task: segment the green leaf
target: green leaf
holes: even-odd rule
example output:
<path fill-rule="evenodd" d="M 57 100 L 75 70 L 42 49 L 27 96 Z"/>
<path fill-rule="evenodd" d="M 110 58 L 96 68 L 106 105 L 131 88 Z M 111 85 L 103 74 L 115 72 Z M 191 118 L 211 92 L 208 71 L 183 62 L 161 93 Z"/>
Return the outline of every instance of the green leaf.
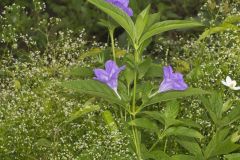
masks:
<path fill-rule="evenodd" d="M 210 28 L 204 31 L 200 36 L 198 40 L 199 41 L 200 41 L 208 37 L 213 34 L 226 31 L 231 30 L 235 31 L 236 29 L 236 31 L 240 30 L 240 27 L 235 26 L 237 25 L 227 24 L 223 24 L 221 25 L 216 27 Z"/>
<path fill-rule="evenodd" d="M 234 101 L 230 99 L 231 100 L 226 101 L 223 105 L 222 109 L 222 113 L 227 111 L 231 108 Z"/>
<path fill-rule="evenodd" d="M 78 67 L 75 67 L 71 68 L 67 74 L 73 77 L 81 78 L 92 77 L 93 77 L 93 70 L 92 68 L 82 67 L 76 66 Z"/>
<path fill-rule="evenodd" d="M 109 20 L 100 19 L 100 22 L 97 23 L 100 24 L 100 25 L 105 27 L 109 29 L 110 30 L 114 31 L 118 26 L 118 24 L 116 24 L 116 22 Z"/>
<path fill-rule="evenodd" d="M 179 121 L 179 125 L 183 125 L 184 126 L 196 128 L 200 129 L 201 127 L 202 126 L 198 124 L 190 119 L 179 119 L 176 121 Z M 178 124 L 173 124 L 176 125 Z"/>
<path fill-rule="evenodd" d="M 213 122 L 217 125 L 220 120 L 218 119 L 216 113 L 213 111 L 212 106 L 209 100 L 209 98 L 205 97 L 201 97 L 201 101 L 205 107 L 209 115 Z"/>
<path fill-rule="evenodd" d="M 190 88 L 184 91 L 171 91 L 163 93 L 160 93 L 155 96 L 153 96 L 153 97 L 149 99 L 149 101 L 143 104 L 142 103 L 141 109 L 142 109 L 147 106 L 158 103 L 165 101 L 173 100 L 175 99 L 191 96 L 206 94 L 209 94 L 209 92 L 199 89 L 195 88 Z"/>
<path fill-rule="evenodd" d="M 207 146 L 205 152 L 204 150 L 204 154 L 207 159 L 213 157 L 222 155 L 231 153 L 232 152 L 238 149 L 239 149 L 240 145 L 233 142 L 232 143 L 231 136 L 228 136 L 230 129 L 228 128 L 223 128 L 225 129 L 218 130 L 213 137 Z"/>
<path fill-rule="evenodd" d="M 145 75 L 146 78 L 157 78 L 162 77 L 163 71 L 163 66 L 159 64 L 155 64 L 154 63 L 150 64 L 150 66 L 148 70 Z"/>
<path fill-rule="evenodd" d="M 180 155 L 175 155 L 170 158 L 170 160 L 196 160 L 194 156 L 186 155 L 178 154 Z"/>
<path fill-rule="evenodd" d="M 151 62 L 152 62 L 150 58 L 148 58 L 145 60 L 140 64 L 139 64 L 138 69 L 139 75 L 138 73 L 138 78 L 141 79 L 144 77 L 150 66 Z"/>
<path fill-rule="evenodd" d="M 137 17 L 137 19 L 135 25 L 137 38 L 138 40 L 141 36 L 144 30 L 146 25 L 147 25 L 149 15 L 150 5 L 148 5 Z"/>
<path fill-rule="evenodd" d="M 152 41 L 152 38 L 150 38 L 148 39 L 141 44 L 138 50 L 139 50 L 140 56 L 141 56 L 144 51 L 145 49 L 146 51 L 146 49 Z"/>
<path fill-rule="evenodd" d="M 159 11 L 158 13 L 150 14 L 148 18 L 148 22 L 146 27 L 145 28 L 145 32 L 147 30 L 154 24 L 160 20 L 161 14 Z"/>
<path fill-rule="evenodd" d="M 164 21 L 156 23 L 149 28 L 146 32 L 141 38 L 139 44 L 141 44 L 146 40 L 150 38 L 155 35 L 171 30 L 178 29 L 184 29 L 196 27 L 201 27 L 204 25 L 201 23 L 196 21 L 188 20 L 168 20 Z"/>
<path fill-rule="evenodd" d="M 113 117 L 111 112 L 108 110 L 107 110 L 103 112 L 102 115 L 104 120 L 106 124 L 109 128 L 110 130 L 114 132 L 118 131 L 118 128 L 116 123 Z"/>
<path fill-rule="evenodd" d="M 133 22 L 129 16 L 123 11 L 117 7 L 109 3 L 104 0 L 87 0 L 91 3 L 107 14 L 111 17 L 120 25 L 125 29 L 131 38 L 133 41 L 134 39 L 135 31 L 135 27 Z"/>
<path fill-rule="evenodd" d="M 202 139 L 203 137 L 203 135 L 199 132 L 197 130 L 185 127 L 180 126 L 178 127 L 171 127 L 166 130 L 164 134 L 167 136 L 183 136 L 197 138 Z"/>
<path fill-rule="evenodd" d="M 231 24 L 235 23 L 239 23 L 240 21 L 240 15 L 232 15 L 234 16 L 229 16 L 222 22 L 225 23 L 233 23 Z"/>
<path fill-rule="evenodd" d="M 88 57 L 93 57 L 98 55 L 104 52 L 105 51 L 100 48 L 93 48 L 84 53 L 78 58 L 81 60 L 82 60 Z"/>
<path fill-rule="evenodd" d="M 39 147 L 44 147 L 51 148 L 52 146 L 52 142 L 45 138 L 41 138 L 37 140 L 36 145 Z"/>
<path fill-rule="evenodd" d="M 228 160 L 239 160 L 240 158 L 240 153 L 233 153 L 231 154 L 225 155 L 224 157 Z"/>
<path fill-rule="evenodd" d="M 66 125 L 68 123 L 70 123 L 75 120 L 87 114 L 95 111 L 99 111 L 100 109 L 101 108 L 97 105 L 92 104 L 92 102 L 96 99 L 92 98 L 88 100 L 84 105 L 84 106 L 77 111 L 71 114 L 70 117 L 71 118 L 67 118 L 69 119 L 65 121 Z"/>
<path fill-rule="evenodd" d="M 141 100 L 142 102 L 143 103 L 149 100 L 149 95 L 150 95 L 153 88 L 153 86 L 151 82 L 149 81 L 144 82 L 143 84 L 139 84 L 137 88 L 136 95 L 137 95 L 136 98 L 137 100 Z"/>
<path fill-rule="evenodd" d="M 150 120 L 146 118 L 137 118 L 137 119 L 130 121 L 129 124 L 130 125 L 139 127 L 149 130 L 156 132 L 160 131 L 159 130 L 159 129 L 156 123 L 155 122 Z"/>
<path fill-rule="evenodd" d="M 183 126 L 197 128 L 201 128 L 201 126 L 193 121 L 186 119 L 179 119 L 181 120 L 175 119 L 166 119 L 166 118 L 163 113 L 156 111 L 144 111 L 139 113 L 144 114 L 149 117 L 155 120 L 156 120 L 167 127 L 174 125 L 175 126 Z"/>
<path fill-rule="evenodd" d="M 175 119 L 177 116 L 179 112 L 179 103 L 175 100 L 167 102 L 167 106 L 165 112 L 164 111 L 164 116 L 167 118 Z"/>
<path fill-rule="evenodd" d="M 15 79 L 14 82 L 14 87 L 16 91 L 21 89 L 21 82 L 19 80 Z"/>
<path fill-rule="evenodd" d="M 111 102 L 109 103 L 114 103 L 119 105 L 123 107 L 125 107 L 125 103 L 119 99 L 115 93 L 111 88 L 104 84 L 95 80 L 74 80 L 76 81 L 71 81 L 63 82 L 61 85 L 66 88 L 69 89 L 77 91 L 81 93 L 87 94 L 105 99 L 105 100 Z"/>
<path fill-rule="evenodd" d="M 145 114 L 154 119 L 158 121 L 163 124 L 165 124 L 164 119 L 163 113 L 161 113 L 157 111 L 145 111 L 140 113 Z"/>
<path fill-rule="evenodd" d="M 238 106 L 234 108 L 229 112 L 231 113 L 229 113 L 223 118 L 221 122 L 222 126 L 226 126 L 231 124 L 235 122 L 240 119 L 240 111 L 239 106 Z"/>
<path fill-rule="evenodd" d="M 203 157 L 203 154 L 201 148 L 197 142 L 194 138 L 190 138 L 182 137 L 180 138 L 178 138 L 177 141 L 181 146 L 185 148 L 188 152 L 196 156 Z"/>
<path fill-rule="evenodd" d="M 134 79 L 134 71 L 128 67 L 127 67 L 124 72 L 124 75 L 128 86 L 130 86 L 131 82 L 132 83 Z"/>
<path fill-rule="evenodd" d="M 170 160 L 170 158 L 167 154 L 162 151 L 158 150 L 155 151 L 143 153 L 145 154 L 143 155 L 145 159 L 149 159 L 160 160 Z"/>

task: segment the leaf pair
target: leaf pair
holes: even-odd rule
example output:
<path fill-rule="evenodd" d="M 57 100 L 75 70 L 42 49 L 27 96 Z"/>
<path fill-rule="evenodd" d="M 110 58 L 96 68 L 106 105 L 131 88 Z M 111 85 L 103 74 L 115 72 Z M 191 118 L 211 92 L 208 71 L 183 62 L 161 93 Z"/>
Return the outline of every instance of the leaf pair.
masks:
<path fill-rule="evenodd" d="M 163 113 L 156 111 L 147 111 L 141 112 L 141 118 L 138 118 L 129 122 L 129 124 L 135 126 L 143 128 L 154 132 L 158 135 L 159 139 L 162 139 L 169 136 L 184 136 L 198 138 L 203 138 L 203 136 L 196 130 L 192 128 L 201 128 L 196 123 L 190 120 L 180 119 L 176 119 L 179 111 L 179 107 L 177 102 L 176 101 L 172 101 L 167 104 L 167 108 L 166 109 Z M 162 128 L 157 124 L 161 123 L 164 127 Z"/>
<path fill-rule="evenodd" d="M 230 16 L 225 19 L 221 24 L 215 27 L 212 27 L 204 31 L 200 36 L 198 40 L 198 42 L 205 39 L 206 38 L 213 34 L 217 33 L 231 30 L 234 31 L 240 31 L 240 27 L 236 25 L 235 24 L 235 23 L 239 23 L 240 21 L 240 16 L 238 15 L 234 16 Z"/>
<path fill-rule="evenodd" d="M 194 160 L 195 159 L 200 160 L 210 160 L 210 159 L 218 157 L 222 155 L 226 155 L 226 157 L 230 157 L 229 159 L 231 159 L 231 157 L 239 157 L 240 156 L 235 154 L 231 155 L 230 153 L 240 148 L 240 145 L 235 143 L 236 141 L 232 140 L 234 136 L 236 139 L 236 135 L 234 134 L 229 134 L 230 132 L 230 128 L 225 128 L 220 130 L 219 130 L 215 133 L 210 141 L 206 147 L 202 149 L 196 140 L 192 138 L 186 138 L 180 137 L 182 138 L 177 139 L 178 143 L 191 153 L 191 154 L 195 156 Z M 239 138 L 239 134 L 238 136 L 237 134 L 237 139 L 234 140 L 238 140 Z"/>
<path fill-rule="evenodd" d="M 225 103 L 223 103 L 221 95 L 218 93 L 213 93 L 215 94 L 211 94 L 210 97 L 202 97 L 201 100 L 203 104 L 207 110 L 210 117 L 214 123 L 218 128 L 221 128 L 229 125 L 235 122 L 240 119 L 240 111 L 238 107 L 232 107 L 233 102 L 234 101 L 230 100 Z"/>
<path fill-rule="evenodd" d="M 150 10 L 150 5 L 145 8 L 137 17 L 135 24 L 132 20 L 127 14 L 120 9 L 109 3 L 104 0 L 87 0 L 91 3 L 107 14 L 121 26 L 123 27 L 128 34 L 132 41 L 134 48 L 139 52 L 140 55 L 143 50 L 143 48 L 147 47 L 150 42 L 152 37 L 156 35 L 170 30 L 179 29 L 184 29 L 204 26 L 200 23 L 195 21 L 189 20 L 169 20 L 161 22 L 157 22 L 159 19 L 159 15 L 158 13 L 154 14 L 149 14 Z"/>

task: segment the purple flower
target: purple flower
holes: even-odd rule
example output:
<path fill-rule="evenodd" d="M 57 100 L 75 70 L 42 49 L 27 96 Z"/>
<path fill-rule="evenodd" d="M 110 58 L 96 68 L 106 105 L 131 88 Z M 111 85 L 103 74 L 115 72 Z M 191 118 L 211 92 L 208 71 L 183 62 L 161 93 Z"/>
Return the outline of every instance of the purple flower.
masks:
<path fill-rule="evenodd" d="M 105 64 L 105 70 L 101 69 L 94 69 L 94 72 L 96 77 L 94 77 L 94 79 L 104 83 L 106 84 L 115 91 L 115 92 L 119 97 L 120 98 L 120 96 L 118 94 L 117 90 L 118 84 L 118 76 L 121 71 L 125 69 L 125 66 L 119 67 L 117 65 L 114 61 L 110 60 L 108 60 Z"/>
<path fill-rule="evenodd" d="M 174 73 L 172 67 L 170 66 L 166 66 L 168 67 L 164 67 L 163 72 L 164 70 L 164 79 L 160 85 L 159 92 L 162 93 L 160 92 L 165 92 L 171 90 L 185 90 L 189 87 L 188 86 L 184 81 L 183 76 L 181 73 Z"/>
<path fill-rule="evenodd" d="M 130 16 L 133 16 L 133 11 L 129 6 L 128 8 L 129 2 L 129 0 L 106 0 L 106 2 L 108 2 L 112 4 L 121 9 Z"/>

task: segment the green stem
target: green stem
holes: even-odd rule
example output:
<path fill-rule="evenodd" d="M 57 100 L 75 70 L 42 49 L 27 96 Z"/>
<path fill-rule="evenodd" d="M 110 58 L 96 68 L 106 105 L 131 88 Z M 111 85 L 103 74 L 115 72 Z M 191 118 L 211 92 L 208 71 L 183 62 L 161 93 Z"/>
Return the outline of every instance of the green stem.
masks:
<path fill-rule="evenodd" d="M 132 126 L 132 130 L 133 134 L 134 142 L 136 150 L 136 152 L 138 160 L 139 160 L 143 159 L 141 157 L 141 145 L 140 147 L 141 143 L 138 135 L 138 131 L 136 126 Z M 137 81 L 137 72 L 135 69 L 134 76 L 134 80 L 133 93 L 132 108 L 132 120 L 135 120 L 136 116 L 136 97 Z M 138 55 L 136 51 L 135 54 L 135 63 L 138 63 L 138 59 L 137 57 Z"/>
<path fill-rule="evenodd" d="M 160 140 L 159 138 L 151 147 L 149 150 L 150 151 L 151 151 L 156 147 Z"/>
<path fill-rule="evenodd" d="M 111 37 L 111 42 L 113 57 L 113 59 L 116 63 L 116 58 L 115 47 L 114 34 L 114 29 L 109 29 L 110 39 Z"/>
<path fill-rule="evenodd" d="M 166 153 L 167 144 L 168 142 L 168 138 L 166 138 L 164 146 L 164 153 Z"/>

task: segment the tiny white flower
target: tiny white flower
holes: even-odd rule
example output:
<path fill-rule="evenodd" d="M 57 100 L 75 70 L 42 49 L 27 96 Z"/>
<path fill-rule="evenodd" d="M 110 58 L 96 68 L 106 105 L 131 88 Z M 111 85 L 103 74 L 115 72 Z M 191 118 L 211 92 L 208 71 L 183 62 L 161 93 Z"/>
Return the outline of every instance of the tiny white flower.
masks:
<path fill-rule="evenodd" d="M 222 80 L 222 84 L 228 87 L 233 90 L 240 90 L 240 86 L 236 86 L 237 84 L 238 83 L 234 80 L 232 80 L 228 75 L 226 78 L 226 81 Z"/>

